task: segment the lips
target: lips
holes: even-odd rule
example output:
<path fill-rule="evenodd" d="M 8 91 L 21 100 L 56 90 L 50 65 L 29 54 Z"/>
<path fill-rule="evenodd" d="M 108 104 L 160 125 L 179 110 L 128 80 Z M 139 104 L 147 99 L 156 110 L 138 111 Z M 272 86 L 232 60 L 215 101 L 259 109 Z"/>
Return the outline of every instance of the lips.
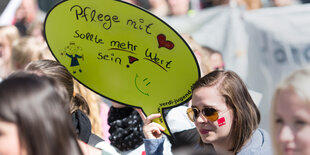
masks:
<path fill-rule="evenodd" d="M 294 153 L 294 149 L 292 148 L 285 148 L 284 152 L 285 150 L 285 155 L 293 155 Z"/>
<path fill-rule="evenodd" d="M 202 134 L 207 134 L 211 131 L 206 129 L 205 129 L 201 129 L 198 131 Z"/>

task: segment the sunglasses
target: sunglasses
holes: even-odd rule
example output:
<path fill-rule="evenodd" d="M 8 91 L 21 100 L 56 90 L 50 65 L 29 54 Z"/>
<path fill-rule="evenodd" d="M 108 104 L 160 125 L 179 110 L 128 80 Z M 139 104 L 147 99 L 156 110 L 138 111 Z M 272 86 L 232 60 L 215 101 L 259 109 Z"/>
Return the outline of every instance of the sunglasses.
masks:
<path fill-rule="evenodd" d="M 218 120 L 219 115 L 217 111 L 213 108 L 203 108 L 201 111 L 202 115 L 208 120 L 213 122 L 217 120 Z M 199 116 L 200 112 L 200 110 L 196 108 L 192 107 L 190 108 L 188 108 L 187 111 L 188 118 L 193 122 L 195 122 Z"/>

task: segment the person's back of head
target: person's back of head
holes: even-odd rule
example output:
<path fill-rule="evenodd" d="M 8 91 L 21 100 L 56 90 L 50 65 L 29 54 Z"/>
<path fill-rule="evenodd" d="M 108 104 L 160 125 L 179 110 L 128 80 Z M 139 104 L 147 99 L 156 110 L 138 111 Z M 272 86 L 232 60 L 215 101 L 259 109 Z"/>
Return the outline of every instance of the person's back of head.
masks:
<path fill-rule="evenodd" d="M 80 107 L 85 107 L 81 109 L 85 112 L 89 112 L 89 109 L 85 100 L 82 96 L 78 94 L 74 94 L 74 86 L 73 79 L 70 73 L 63 65 L 56 61 L 52 60 L 37 60 L 39 61 L 34 61 L 29 63 L 25 68 L 25 70 L 34 72 L 35 73 L 44 75 L 53 78 L 66 88 L 67 91 L 70 99 L 71 109 L 70 111 L 72 112 L 76 110 Z"/>
<path fill-rule="evenodd" d="M 26 71 L 30 71 L 40 75 L 44 75 L 51 78 L 55 79 L 61 85 L 66 88 L 67 91 L 69 96 L 69 100 L 66 104 L 70 106 L 70 110 L 72 118 L 72 122 L 80 139 L 87 143 L 89 142 L 89 140 L 91 133 L 91 124 L 88 117 L 87 118 L 86 114 L 89 114 L 89 108 L 87 102 L 80 94 L 76 93 L 74 93 L 74 88 L 73 79 L 70 73 L 63 65 L 56 61 L 50 60 L 37 60 L 39 61 L 34 61 L 28 64 L 25 68 Z"/>
<path fill-rule="evenodd" d="M 18 138 L 20 144 L 20 148 L 14 148 L 23 150 L 22 152 L 28 155 L 49 155 L 60 154 L 65 155 L 78 154 L 82 154 L 76 139 L 68 110 L 64 106 L 68 100 L 67 93 L 64 88 L 51 78 L 23 72 L 19 72 L 11 75 L 0 84 L 0 121 L 10 123 L 16 125 Z"/>
<path fill-rule="evenodd" d="M 25 66 L 32 61 L 34 61 L 46 58 L 46 57 L 50 58 L 51 57 L 46 55 L 50 54 L 48 49 L 47 45 L 41 42 L 41 41 L 34 37 L 23 37 L 17 40 L 13 43 L 11 61 L 11 65 L 13 70 L 19 70 L 24 69 Z"/>

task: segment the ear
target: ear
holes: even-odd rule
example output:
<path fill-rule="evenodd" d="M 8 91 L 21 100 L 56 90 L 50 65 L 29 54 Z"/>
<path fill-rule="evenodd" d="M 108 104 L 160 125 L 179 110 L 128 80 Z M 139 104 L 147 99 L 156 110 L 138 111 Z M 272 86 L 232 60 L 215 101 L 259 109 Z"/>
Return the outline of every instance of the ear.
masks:
<path fill-rule="evenodd" d="M 195 56 L 199 63 L 200 63 L 201 59 L 201 55 L 200 52 L 199 52 L 196 50 L 193 51 Z"/>

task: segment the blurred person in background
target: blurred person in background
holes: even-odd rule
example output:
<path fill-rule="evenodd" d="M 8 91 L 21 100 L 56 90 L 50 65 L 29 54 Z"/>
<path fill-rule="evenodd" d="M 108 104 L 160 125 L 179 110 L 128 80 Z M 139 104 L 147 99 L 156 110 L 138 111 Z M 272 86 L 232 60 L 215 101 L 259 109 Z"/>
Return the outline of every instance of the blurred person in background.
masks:
<path fill-rule="evenodd" d="M 222 54 L 218 51 L 215 50 L 211 48 L 206 46 L 202 46 L 202 52 L 203 52 L 207 55 L 208 59 L 208 60 L 209 61 L 204 63 L 208 63 L 208 68 L 209 66 L 208 72 L 210 72 L 216 70 L 224 70 L 225 68 L 225 66 Z"/>
<path fill-rule="evenodd" d="M 20 36 L 17 28 L 13 25 L 11 26 L 0 26 L 0 80 L 7 76 L 11 70 L 10 61 L 11 61 L 12 51 L 13 41 L 18 39 Z"/>
<path fill-rule="evenodd" d="M 154 14 L 159 17 L 164 17 L 168 15 L 169 11 L 167 0 L 148 0 L 150 5 L 150 6 L 149 10 Z"/>
<path fill-rule="evenodd" d="M 147 0 L 123 0 L 123 1 L 133 4 L 137 6 L 139 6 L 145 9 L 149 9 L 150 7 L 149 1 Z"/>
<path fill-rule="evenodd" d="M 30 23 L 28 28 L 26 32 L 27 37 L 28 36 L 31 36 L 36 38 L 43 43 L 46 44 L 44 36 L 44 27 L 43 22 L 39 21 L 40 20 L 36 20 Z"/>
<path fill-rule="evenodd" d="M 298 4 L 307 3 L 306 1 L 302 0 L 270 0 L 271 4 L 271 6 L 280 7 L 285 6 L 289 6 Z"/>
<path fill-rule="evenodd" d="M 292 73 L 280 82 L 277 87 L 274 94 L 271 109 L 271 121 L 270 119 L 273 144 L 275 151 L 274 153 L 277 155 L 306 155 L 310 154 L 310 113 L 310 70 L 309 65 L 308 67 L 297 70 Z"/>
<path fill-rule="evenodd" d="M 12 71 L 20 70 L 24 69 L 26 65 L 32 61 L 34 61 L 44 59 L 53 59 L 53 57 L 51 53 L 46 44 L 42 43 L 38 38 L 32 37 L 22 37 L 20 38 L 14 42 L 12 49 L 12 55 L 10 60 L 11 66 Z"/>
<path fill-rule="evenodd" d="M 42 22 L 44 18 L 45 17 L 40 10 L 37 3 L 37 0 L 22 0 L 22 1 L 19 7 L 16 11 L 15 16 L 15 20 L 14 18 L 13 24 L 17 27 L 19 31 L 22 36 L 26 35 L 27 30 L 30 24 L 31 23 L 39 18 Z"/>
<path fill-rule="evenodd" d="M 169 11 L 169 15 L 174 16 L 181 16 L 188 15 L 188 14 L 190 10 L 190 0 L 167 0 L 170 12 Z"/>
<path fill-rule="evenodd" d="M 258 9 L 262 7 L 262 3 L 261 0 L 202 0 L 201 3 L 201 7 L 204 8 L 208 8 L 223 5 L 227 5 L 231 3 L 233 3 L 237 4 L 237 6 L 243 7 L 247 10 L 251 10 Z"/>
<path fill-rule="evenodd" d="M 107 119 L 108 112 L 105 113 L 106 117 L 102 117 L 100 116 L 101 112 L 101 105 L 107 103 L 104 103 L 101 97 L 78 82 L 75 79 L 74 82 L 74 90 L 75 94 L 81 94 L 85 99 L 86 100 L 90 110 L 88 116 L 90 120 L 91 124 L 91 130 L 94 134 L 99 136 L 100 137 L 106 137 L 106 134 L 110 134 L 108 132 L 109 127 L 106 122 L 105 126 L 101 124 L 108 121 L 104 121 L 101 119 Z M 108 138 L 107 140 L 105 139 L 107 142 Z"/>

